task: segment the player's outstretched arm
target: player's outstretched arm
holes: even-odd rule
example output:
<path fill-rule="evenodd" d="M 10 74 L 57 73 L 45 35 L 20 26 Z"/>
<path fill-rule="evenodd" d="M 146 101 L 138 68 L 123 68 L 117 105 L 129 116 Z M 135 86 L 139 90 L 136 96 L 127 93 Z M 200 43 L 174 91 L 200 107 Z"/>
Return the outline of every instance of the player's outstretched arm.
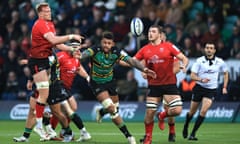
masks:
<path fill-rule="evenodd" d="M 156 78 L 156 73 L 153 71 L 144 66 L 141 62 L 133 58 L 129 58 L 127 61 L 127 63 L 131 65 L 131 66 L 136 68 L 141 71 L 145 73 L 149 76 L 153 78 Z"/>

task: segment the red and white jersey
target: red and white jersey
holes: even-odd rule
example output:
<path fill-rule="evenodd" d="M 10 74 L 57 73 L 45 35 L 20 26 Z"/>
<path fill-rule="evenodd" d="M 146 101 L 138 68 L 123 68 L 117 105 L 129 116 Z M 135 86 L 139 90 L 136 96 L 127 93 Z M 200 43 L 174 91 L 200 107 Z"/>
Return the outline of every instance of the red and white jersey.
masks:
<path fill-rule="evenodd" d="M 57 55 L 60 66 L 60 78 L 63 82 L 66 89 L 71 89 L 72 84 L 75 76 L 77 72 L 79 67 L 80 67 L 80 61 L 77 59 L 71 56 L 68 52 L 62 51 L 60 52 L 58 52 Z"/>
<path fill-rule="evenodd" d="M 55 28 L 53 22 L 44 20 L 42 19 L 38 19 L 34 24 L 33 29 L 32 27 L 31 44 L 32 46 L 29 52 L 29 57 L 32 58 L 46 58 L 51 55 L 52 55 L 52 49 L 53 45 L 47 40 L 44 38 L 44 34 L 48 33 L 49 32 L 53 32 L 51 33 L 56 34 Z"/>
<path fill-rule="evenodd" d="M 150 43 L 146 45 L 138 51 L 136 55 L 135 56 L 136 59 L 140 60 L 144 60 L 147 67 L 152 70 L 156 72 L 157 76 L 156 80 L 149 77 L 148 78 L 148 85 L 161 85 L 176 84 L 176 76 L 173 72 L 173 69 L 174 57 L 180 53 L 180 50 L 174 45 L 169 42 L 164 42 L 158 45 L 153 45 Z"/>

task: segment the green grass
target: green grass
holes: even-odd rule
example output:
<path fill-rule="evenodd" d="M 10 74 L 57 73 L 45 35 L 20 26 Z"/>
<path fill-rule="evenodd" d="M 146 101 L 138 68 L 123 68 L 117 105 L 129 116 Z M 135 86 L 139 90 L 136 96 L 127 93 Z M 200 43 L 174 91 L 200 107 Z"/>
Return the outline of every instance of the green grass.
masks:
<path fill-rule="evenodd" d="M 197 133 L 198 141 L 190 141 L 183 139 L 181 134 L 183 123 L 177 123 L 176 126 L 177 135 L 175 144 L 240 144 L 240 123 L 204 123 L 200 128 Z M 113 124 L 109 122 L 104 122 L 100 124 L 93 122 L 85 122 L 85 126 L 92 136 L 91 140 L 87 142 L 80 142 L 86 144 L 127 144 L 127 141 L 117 128 Z M 0 144 L 11 144 L 16 143 L 11 139 L 15 136 L 21 136 L 24 129 L 25 121 L 0 121 Z M 170 144 L 167 140 L 168 134 L 168 129 L 163 130 L 165 131 L 160 131 L 157 126 L 156 122 L 153 134 L 153 140 L 152 144 Z M 144 134 L 144 127 L 143 123 L 137 122 L 128 122 L 127 125 L 130 131 L 136 138 L 139 144 L 139 140 Z M 38 136 L 33 132 L 30 138 L 29 144 L 40 144 Z M 75 138 L 79 138 L 79 133 L 75 126 L 71 124 L 71 126 L 75 134 Z M 48 142 L 43 142 L 46 144 L 60 143 L 62 142 L 50 141 Z M 193 125 L 191 123 L 190 128 L 191 129 Z M 58 132 L 60 128 L 58 126 L 57 130 Z M 70 142 L 74 144 L 78 142 Z"/>

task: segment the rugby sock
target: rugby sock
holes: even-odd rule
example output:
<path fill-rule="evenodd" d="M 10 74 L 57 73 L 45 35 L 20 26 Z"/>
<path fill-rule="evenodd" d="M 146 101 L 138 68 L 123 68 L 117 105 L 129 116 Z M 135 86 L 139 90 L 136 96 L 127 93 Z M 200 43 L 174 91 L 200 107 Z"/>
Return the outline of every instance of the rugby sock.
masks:
<path fill-rule="evenodd" d="M 102 117 L 106 114 L 108 113 L 107 109 L 103 108 L 101 108 L 99 112 L 100 112 L 100 114 Z"/>
<path fill-rule="evenodd" d="M 129 132 L 125 124 L 121 124 L 123 125 L 119 126 L 119 128 L 121 131 L 125 136 L 127 138 L 131 136 L 132 136 Z"/>
<path fill-rule="evenodd" d="M 53 130 L 54 129 L 56 128 L 59 121 L 57 117 L 54 115 L 53 115 L 50 120 L 50 122 L 52 126 Z"/>
<path fill-rule="evenodd" d="M 160 113 L 160 115 L 161 119 L 165 119 L 167 116 L 167 111 L 164 111 Z"/>
<path fill-rule="evenodd" d="M 43 116 L 43 115 L 45 104 L 38 102 L 36 102 L 36 118 L 42 118 Z"/>
<path fill-rule="evenodd" d="M 152 122 L 148 124 L 145 123 L 145 133 L 147 137 L 152 137 L 153 128 L 154 126 L 154 122 Z"/>
<path fill-rule="evenodd" d="M 69 117 L 67 117 L 68 124 L 70 124 L 71 120 L 71 118 Z"/>
<path fill-rule="evenodd" d="M 64 135 L 66 134 L 71 135 L 72 133 L 72 131 L 70 127 L 69 126 L 65 128 L 63 128 L 64 132 L 65 130 Z"/>
<path fill-rule="evenodd" d="M 186 118 L 185 125 L 184 126 L 188 127 L 189 123 L 192 119 L 193 116 L 190 116 L 189 113 L 187 113 Z"/>
<path fill-rule="evenodd" d="M 81 130 L 84 126 L 81 118 L 75 113 L 73 113 L 70 117 L 71 119 L 77 127 Z"/>
<path fill-rule="evenodd" d="M 36 122 L 36 127 L 41 128 L 42 128 L 43 115 L 45 104 L 39 103 L 41 102 L 36 102 L 36 108 L 35 106 L 36 110 L 36 120 L 37 124 Z"/>
<path fill-rule="evenodd" d="M 43 120 L 43 124 L 46 126 L 50 124 L 50 118 L 49 117 L 45 117 L 44 115 Z"/>
<path fill-rule="evenodd" d="M 196 121 L 192 131 L 191 136 L 194 136 L 195 138 L 195 134 L 198 129 L 202 123 L 204 121 L 205 117 L 199 115 Z"/>
<path fill-rule="evenodd" d="M 169 127 L 169 133 L 171 134 L 175 134 L 175 123 L 168 123 Z"/>
<path fill-rule="evenodd" d="M 28 139 L 29 138 L 32 131 L 32 129 L 30 128 L 25 128 L 23 135 L 24 137 Z"/>

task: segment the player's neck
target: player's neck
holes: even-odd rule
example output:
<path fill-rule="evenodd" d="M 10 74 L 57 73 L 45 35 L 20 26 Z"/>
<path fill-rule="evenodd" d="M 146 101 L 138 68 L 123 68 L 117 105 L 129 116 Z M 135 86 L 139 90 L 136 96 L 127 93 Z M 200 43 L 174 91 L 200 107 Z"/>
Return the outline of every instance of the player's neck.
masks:
<path fill-rule="evenodd" d="M 153 46 L 154 45 L 155 46 L 161 44 L 162 41 L 159 39 L 156 40 L 151 42 Z"/>

